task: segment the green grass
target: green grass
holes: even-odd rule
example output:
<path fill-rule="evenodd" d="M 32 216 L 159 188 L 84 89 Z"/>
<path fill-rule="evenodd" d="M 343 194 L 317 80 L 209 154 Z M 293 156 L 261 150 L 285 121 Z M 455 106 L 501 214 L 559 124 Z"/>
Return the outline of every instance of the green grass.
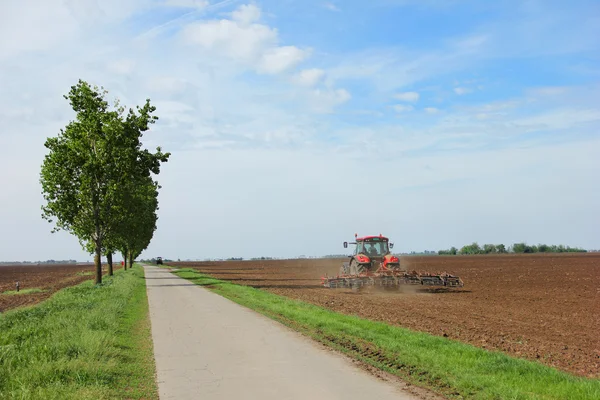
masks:
<path fill-rule="evenodd" d="M 148 316 L 148 307 L 143 269 L 137 267 L 127 271 L 117 271 L 113 277 L 104 276 L 102 285 L 95 286 L 92 280 L 59 291 L 48 300 L 35 306 L 10 311 L 0 315 L 0 399 L 158 399 L 155 381 L 155 370 Z"/>
<path fill-rule="evenodd" d="M 39 288 L 30 288 L 26 289 L 22 289 L 17 292 L 16 290 L 2 292 L 1 294 L 4 295 L 21 295 L 44 292 L 43 291 L 43 290 Z"/>
<path fill-rule="evenodd" d="M 364 362 L 396 375 L 416 385 L 429 388 L 450 398 L 473 399 L 542 399 L 579 400 L 600 399 L 600 380 L 588 379 L 574 376 L 535 362 L 510 357 L 503 353 L 490 351 L 449 339 L 365 319 L 337 313 L 317 306 L 252 288 L 218 280 L 188 268 L 173 273 L 205 287 L 239 304 L 246 306 L 287 325 L 327 345 Z"/>

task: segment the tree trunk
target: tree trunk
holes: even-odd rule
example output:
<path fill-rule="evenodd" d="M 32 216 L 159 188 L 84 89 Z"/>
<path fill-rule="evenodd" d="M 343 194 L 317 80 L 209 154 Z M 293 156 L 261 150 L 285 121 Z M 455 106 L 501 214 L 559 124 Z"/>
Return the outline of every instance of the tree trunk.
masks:
<path fill-rule="evenodd" d="M 96 240 L 95 261 L 96 276 L 95 283 L 97 284 L 101 284 L 102 282 L 102 273 L 101 252 L 101 244 L 99 240 Z"/>
<path fill-rule="evenodd" d="M 95 253 L 96 253 L 95 257 L 96 277 L 95 284 L 102 284 L 102 265 L 101 261 L 102 245 L 102 241 L 100 233 L 101 229 L 100 224 L 99 214 L 99 210 L 97 206 L 94 207 L 95 231 L 95 236 L 94 240 L 95 246 Z M 97 205 L 97 200 L 93 203 Z"/>
<path fill-rule="evenodd" d="M 129 264 L 131 269 L 133 265 L 134 256 L 133 258 L 133 252 L 131 251 L 129 251 L 129 257 L 130 262 Z"/>
<path fill-rule="evenodd" d="M 124 269 L 127 270 L 128 266 L 128 260 L 126 255 L 127 253 L 122 251 L 121 253 L 123 260 L 124 265 Z"/>
<path fill-rule="evenodd" d="M 113 254 L 110 250 L 106 255 L 106 256 L 108 267 L 109 276 L 113 276 L 113 267 L 112 256 Z"/>

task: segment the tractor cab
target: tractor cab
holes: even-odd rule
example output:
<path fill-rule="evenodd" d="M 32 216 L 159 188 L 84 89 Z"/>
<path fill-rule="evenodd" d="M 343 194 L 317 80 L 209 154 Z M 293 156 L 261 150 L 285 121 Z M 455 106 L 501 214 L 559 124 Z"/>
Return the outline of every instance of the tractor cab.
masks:
<path fill-rule="evenodd" d="M 370 257 L 382 257 L 389 254 L 389 246 L 387 238 L 373 237 L 368 237 L 366 238 L 360 238 L 363 240 L 357 240 L 357 245 L 354 252 L 354 255 L 362 254 L 366 255 Z"/>
<path fill-rule="evenodd" d="M 377 236 L 371 236 L 359 237 L 355 234 L 356 242 L 350 242 L 350 244 L 357 244 L 353 254 L 355 255 L 362 254 L 370 256 L 382 257 L 390 253 L 390 249 L 393 248 L 393 243 L 390 243 L 388 238 L 381 235 Z M 349 243 L 344 241 L 344 248 L 347 248 Z"/>
<path fill-rule="evenodd" d="M 356 241 L 349 244 L 356 244 L 352 257 L 358 260 L 366 260 L 370 263 L 377 262 L 375 263 L 383 262 L 385 256 L 391 254 L 389 249 L 393 248 L 393 243 L 390 243 L 388 238 L 381 235 L 377 236 L 371 236 L 359 237 L 355 234 Z M 344 242 L 344 248 L 348 247 L 348 242 Z"/>

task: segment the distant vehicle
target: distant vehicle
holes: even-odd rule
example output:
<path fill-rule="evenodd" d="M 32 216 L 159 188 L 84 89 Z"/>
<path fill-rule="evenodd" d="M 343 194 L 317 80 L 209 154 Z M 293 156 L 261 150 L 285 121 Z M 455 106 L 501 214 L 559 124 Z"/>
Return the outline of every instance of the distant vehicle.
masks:
<path fill-rule="evenodd" d="M 162 257 L 157 257 L 156 260 L 156 264 L 158 265 L 162 265 L 163 263 Z"/>

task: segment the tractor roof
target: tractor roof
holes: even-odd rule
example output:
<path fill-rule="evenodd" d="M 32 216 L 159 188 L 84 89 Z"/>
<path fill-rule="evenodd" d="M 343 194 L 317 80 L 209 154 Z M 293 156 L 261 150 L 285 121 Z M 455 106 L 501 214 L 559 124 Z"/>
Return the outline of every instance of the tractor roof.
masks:
<path fill-rule="evenodd" d="M 362 241 L 374 239 L 378 239 L 386 241 L 388 240 L 388 238 L 381 235 L 381 234 L 378 236 L 372 236 L 356 237 L 356 241 Z"/>

